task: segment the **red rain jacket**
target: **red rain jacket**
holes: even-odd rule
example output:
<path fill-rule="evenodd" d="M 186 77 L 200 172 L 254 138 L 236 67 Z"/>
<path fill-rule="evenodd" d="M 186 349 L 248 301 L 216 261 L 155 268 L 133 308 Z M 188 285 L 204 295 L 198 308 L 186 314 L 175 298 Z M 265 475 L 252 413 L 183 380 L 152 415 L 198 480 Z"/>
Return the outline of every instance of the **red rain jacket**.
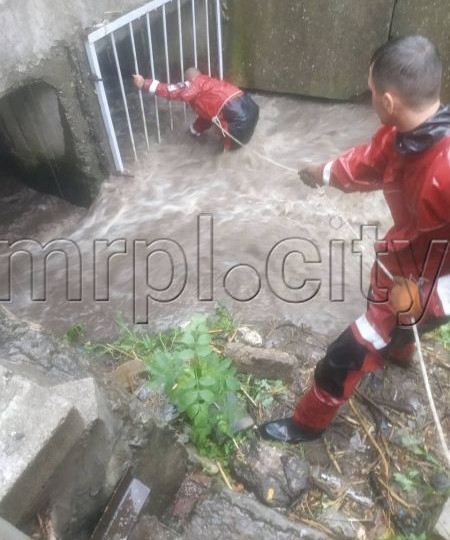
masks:
<path fill-rule="evenodd" d="M 211 122 L 214 117 L 218 116 L 224 128 L 227 129 L 227 124 L 221 113 L 224 104 L 234 97 L 243 95 L 243 92 L 237 87 L 225 81 L 214 78 L 201 74 L 196 77 L 192 82 L 187 81 L 183 83 L 173 84 L 168 84 L 148 79 L 145 80 L 144 89 L 164 98 L 189 103 L 194 111 L 203 121 L 197 121 L 194 125 L 195 130 L 199 132 L 203 131 L 211 126 Z"/>
<path fill-rule="evenodd" d="M 394 275 L 419 278 L 426 262 L 425 277 L 434 278 L 436 268 L 442 263 L 439 273 L 440 278 L 429 299 L 429 308 L 434 316 L 449 315 L 450 293 L 450 136 L 445 136 L 421 153 L 401 153 L 396 146 L 397 128 L 384 125 L 375 135 L 369 144 L 354 147 L 329 164 L 324 165 L 324 182 L 345 192 L 367 192 L 382 189 L 391 212 L 394 223 L 379 246 L 388 252 L 379 258 Z M 381 270 L 372 272 L 372 287 L 376 290 L 378 286 L 390 287 Z M 432 240 L 442 241 L 429 251 Z M 429 283 L 428 294 L 432 283 Z"/>

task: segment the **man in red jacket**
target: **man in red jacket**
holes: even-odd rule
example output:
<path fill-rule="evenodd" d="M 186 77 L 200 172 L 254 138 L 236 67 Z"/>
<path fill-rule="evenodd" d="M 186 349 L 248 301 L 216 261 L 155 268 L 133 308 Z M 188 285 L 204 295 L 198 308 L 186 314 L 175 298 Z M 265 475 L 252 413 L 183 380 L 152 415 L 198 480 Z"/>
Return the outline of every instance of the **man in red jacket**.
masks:
<path fill-rule="evenodd" d="M 377 256 L 394 278 L 390 279 L 376 261 L 373 267 L 367 311 L 347 328 L 329 347 L 325 356 L 316 366 L 313 384 L 297 404 L 293 416 L 264 424 L 259 428 L 263 437 L 293 443 L 315 439 L 320 436 L 333 420 L 341 404 L 348 400 L 364 373 L 377 368 L 390 361 L 407 365 L 414 351 L 414 339 L 411 326 L 411 317 L 417 321 L 422 332 L 450 320 L 450 108 L 440 105 L 442 66 L 437 50 L 429 40 L 421 36 L 410 36 L 389 42 L 376 51 L 372 59 L 369 78 L 373 105 L 383 125 L 368 144 L 355 147 L 334 160 L 319 166 L 310 166 L 300 172 L 301 180 L 310 187 L 329 185 L 345 192 L 383 190 L 394 224 L 377 248 Z"/>
<path fill-rule="evenodd" d="M 230 83 L 210 77 L 201 73 L 198 69 L 191 67 L 186 70 L 185 77 L 185 82 L 170 85 L 151 79 L 145 79 L 139 74 L 133 76 L 135 86 L 164 98 L 189 103 L 198 117 L 189 129 L 193 136 L 199 136 L 211 127 L 214 122 L 219 122 L 221 127 L 241 143 L 246 144 L 251 139 L 259 117 L 259 108 L 249 95 Z M 241 146 L 223 132 L 225 150 L 236 149 Z"/>

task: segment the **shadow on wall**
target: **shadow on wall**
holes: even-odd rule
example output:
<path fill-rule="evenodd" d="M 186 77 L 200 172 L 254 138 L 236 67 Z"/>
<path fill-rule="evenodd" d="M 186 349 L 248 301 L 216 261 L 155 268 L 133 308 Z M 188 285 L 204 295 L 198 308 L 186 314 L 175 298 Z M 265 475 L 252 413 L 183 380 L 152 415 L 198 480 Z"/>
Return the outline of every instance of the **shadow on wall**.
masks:
<path fill-rule="evenodd" d="M 13 91 L 0 99 L 0 172 L 2 183 L 12 176 L 17 177 L 30 187 L 43 192 L 56 195 L 75 204 L 87 207 L 92 198 L 81 189 L 79 180 L 82 173 L 78 165 L 69 125 L 55 88 L 44 82 L 35 82 Z"/>

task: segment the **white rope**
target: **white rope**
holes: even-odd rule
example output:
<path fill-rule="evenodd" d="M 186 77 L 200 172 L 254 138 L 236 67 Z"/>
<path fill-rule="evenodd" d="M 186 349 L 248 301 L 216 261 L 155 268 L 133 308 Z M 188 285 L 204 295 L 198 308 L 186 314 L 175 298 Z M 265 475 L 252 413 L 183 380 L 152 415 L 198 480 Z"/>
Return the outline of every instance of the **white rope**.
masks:
<path fill-rule="evenodd" d="M 449 467 L 450 469 L 450 453 L 445 438 L 444 434 L 435 405 L 423 356 L 420 338 L 415 322 L 412 326 L 417 349 L 422 376 L 427 396 L 442 448 Z M 286 166 L 242 143 L 225 129 L 223 127 L 217 115 L 212 120 L 217 127 L 221 130 L 223 135 L 228 137 L 242 147 L 245 147 L 264 161 L 268 162 L 277 167 L 298 174 L 298 170 L 294 168 Z M 394 276 L 380 260 L 376 257 L 375 261 L 389 279 L 394 282 Z M 357 232 L 347 219 L 341 216 L 341 218 L 346 226 L 351 230 L 353 235 L 357 237 Z M 325 193 L 327 200 L 333 208 L 336 213 L 340 214 L 334 203 Z M 362 244 L 362 249 L 365 250 L 365 248 Z"/>
<path fill-rule="evenodd" d="M 284 165 L 274 160 L 269 157 L 262 154 L 249 146 L 244 144 L 232 135 L 225 129 L 223 127 L 217 114 L 212 120 L 215 125 L 220 129 L 224 137 L 226 136 L 242 147 L 245 147 L 261 159 L 287 171 L 291 172 L 298 173 L 297 169 Z"/>
<path fill-rule="evenodd" d="M 432 413 L 439 437 L 447 462 L 449 469 L 450 467 L 450 454 L 444 434 L 435 405 L 426 369 L 422 351 L 421 344 L 416 324 L 413 324 L 413 329 L 414 335 L 416 342 L 417 349 L 421 371 L 424 382 L 427 395 Z"/>

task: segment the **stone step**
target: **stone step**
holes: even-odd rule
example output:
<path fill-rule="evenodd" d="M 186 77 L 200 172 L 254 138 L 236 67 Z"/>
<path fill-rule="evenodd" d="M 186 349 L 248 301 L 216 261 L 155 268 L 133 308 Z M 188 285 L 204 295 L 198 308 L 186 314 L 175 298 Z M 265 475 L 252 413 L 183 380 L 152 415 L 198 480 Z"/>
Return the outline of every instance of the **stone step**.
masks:
<path fill-rule="evenodd" d="M 51 389 L 41 387 L 30 380 L 15 374 L 0 366 L 0 514 L 14 525 L 29 512 L 39 499 L 56 468 L 63 462 L 68 453 L 85 430 L 85 423 L 77 410 L 72 403 Z"/>

